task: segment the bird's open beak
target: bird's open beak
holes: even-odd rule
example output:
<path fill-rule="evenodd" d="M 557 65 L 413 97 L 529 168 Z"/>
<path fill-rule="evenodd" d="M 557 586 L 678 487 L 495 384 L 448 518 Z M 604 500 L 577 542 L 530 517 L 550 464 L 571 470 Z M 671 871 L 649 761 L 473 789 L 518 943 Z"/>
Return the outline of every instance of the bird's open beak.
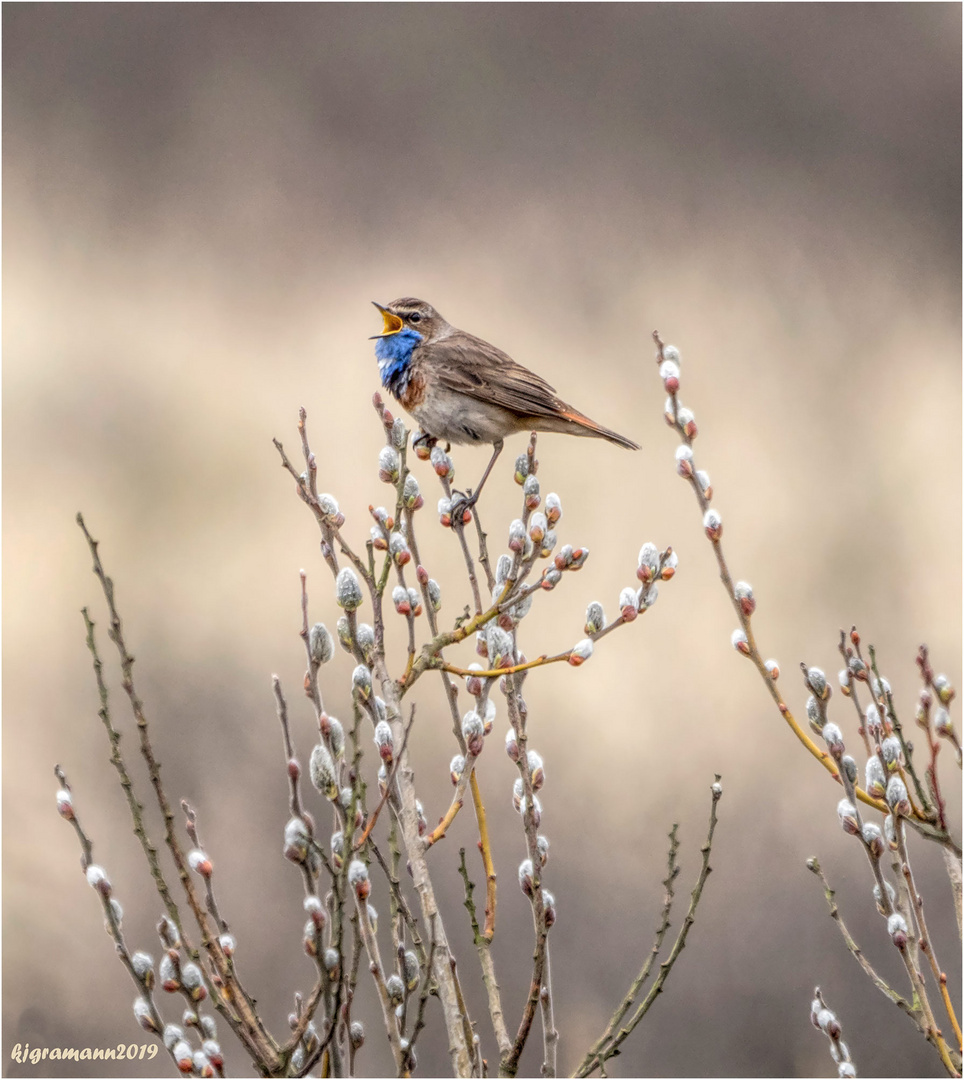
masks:
<path fill-rule="evenodd" d="M 401 319 L 384 306 L 372 300 L 373 305 L 382 313 L 384 324 L 384 328 L 382 333 L 372 336 L 370 340 L 387 337 L 395 334 L 401 331 L 404 325 Z"/>

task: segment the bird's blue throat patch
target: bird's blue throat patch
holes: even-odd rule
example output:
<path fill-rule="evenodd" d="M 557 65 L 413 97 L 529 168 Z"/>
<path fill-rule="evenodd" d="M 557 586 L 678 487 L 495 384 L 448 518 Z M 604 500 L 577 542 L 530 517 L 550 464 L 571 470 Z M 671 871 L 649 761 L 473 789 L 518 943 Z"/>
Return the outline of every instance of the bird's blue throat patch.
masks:
<path fill-rule="evenodd" d="M 397 398 L 401 396 L 408 387 L 412 354 L 417 345 L 423 340 L 423 336 L 416 331 L 406 327 L 397 333 L 377 339 L 375 349 L 383 386 Z"/>

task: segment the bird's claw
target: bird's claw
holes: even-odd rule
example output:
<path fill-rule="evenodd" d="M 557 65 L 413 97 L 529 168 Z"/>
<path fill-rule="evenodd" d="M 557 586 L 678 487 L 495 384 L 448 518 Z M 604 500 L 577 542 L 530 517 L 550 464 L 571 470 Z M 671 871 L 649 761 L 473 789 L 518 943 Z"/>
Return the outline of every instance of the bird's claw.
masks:
<path fill-rule="evenodd" d="M 419 434 L 414 437 L 412 444 L 413 451 L 420 460 L 429 460 L 431 449 L 437 444 L 437 437 L 420 430 Z"/>
<path fill-rule="evenodd" d="M 455 526 L 466 524 L 471 520 L 471 511 L 478 499 L 478 492 L 474 495 L 469 495 L 457 490 L 453 490 L 452 497 L 451 520 Z"/>

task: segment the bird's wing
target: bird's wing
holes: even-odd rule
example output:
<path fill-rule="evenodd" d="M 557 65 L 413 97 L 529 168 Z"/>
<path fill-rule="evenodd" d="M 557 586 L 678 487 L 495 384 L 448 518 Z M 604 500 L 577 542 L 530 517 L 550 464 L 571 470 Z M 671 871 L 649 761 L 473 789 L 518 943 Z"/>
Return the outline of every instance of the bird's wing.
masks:
<path fill-rule="evenodd" d="M 458 332 L 439 341 L 419 346 L 415 358 L 419 364 L 431 370 L 431 378 L 447 389 L 503 408 L 514 413 L 525 415 L 555 417 L 568 407 L 557 396 L 552 386 L 539 376 L 525 368 L 495 346 L 464 332 Z"/>

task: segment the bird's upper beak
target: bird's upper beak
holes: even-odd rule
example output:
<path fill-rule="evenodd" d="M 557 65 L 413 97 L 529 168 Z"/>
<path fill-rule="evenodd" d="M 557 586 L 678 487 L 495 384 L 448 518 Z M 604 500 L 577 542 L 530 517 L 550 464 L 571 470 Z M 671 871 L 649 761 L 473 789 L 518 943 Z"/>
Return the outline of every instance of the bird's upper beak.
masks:
<path fill-rule="evenodd" d="M 387 337 L 400 332 L 403 328 L 403 321 L 396 315 L 392 313 L 389 309 L 375 301 L 371 302 L 382 314 L 384 322 L 384 328 L 382 333 L 372 336 L 370 340 Z"/>

